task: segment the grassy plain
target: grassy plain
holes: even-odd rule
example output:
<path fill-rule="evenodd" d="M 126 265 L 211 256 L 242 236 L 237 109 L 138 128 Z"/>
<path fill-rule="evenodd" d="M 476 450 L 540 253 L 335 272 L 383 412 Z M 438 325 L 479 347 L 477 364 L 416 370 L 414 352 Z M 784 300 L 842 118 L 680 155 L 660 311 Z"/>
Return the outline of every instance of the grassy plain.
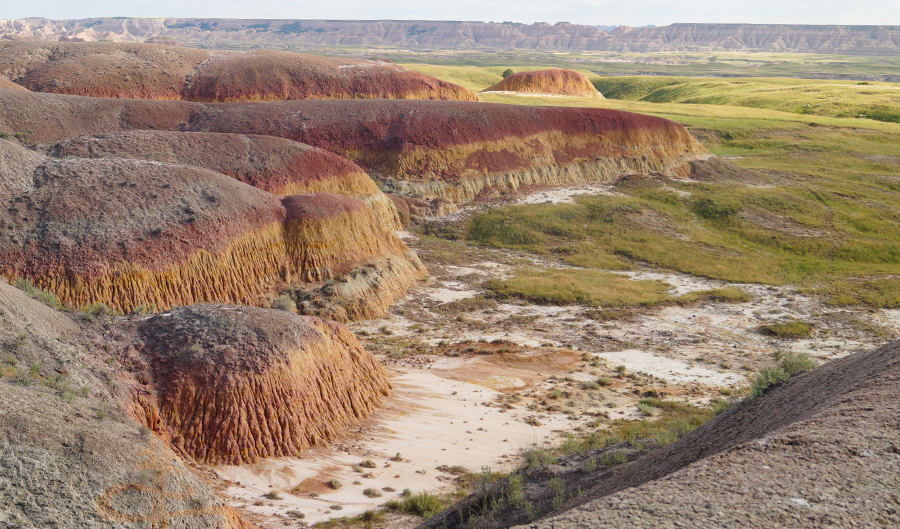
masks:
<path fill-rule="evenodd" d="M 753 182 L 626 179 L 614 186 L 619 195 L 582 197 L 574 204 L 513 206 L 476 215 L 468 229 L 468 239 L 480 244 L 526 250 L 553 257 L 573 265 L 598 270 L 630 269 L 635 261 L 725 281 L 792 285 L 824 297 L 833 304 L 900 308 L 900 125 L 894 123 L 721 104 L 738 96 L 731 79 L 713 90 L 704 79 L 689 79 L 671 86 L 665 101 L 635 100 L 642 90 L 650 96 L 661 88 L 631 88 L 632 100 L 525 97 L 506 95 L 482 95 L 487 102 L 534 105 L 593 106 L 652 114 L 682 123 L 711 151 L 757 173 Z M 788 109 L 804 97 L 819 97 L 793 88 L 807 81 L 748 79 L 748 90 L 763 92 L 770 81 L 766 105 Z M 858 104 L 854 92 L 865 89 L 894 95 L 894 88 L 829 82 L 820 84 L 823 90 L 845 90 L 847 105 Z M 477 68 L 469 67 L 444 78 L 475 83 Z M 706 104 L 673 102 L 708 96 L 719 89 L 723 98 Z M 900 101 L 885 95 L 887 111 L 900 114 Z M 626 93 L 627 78 L 616 88 Z"/>

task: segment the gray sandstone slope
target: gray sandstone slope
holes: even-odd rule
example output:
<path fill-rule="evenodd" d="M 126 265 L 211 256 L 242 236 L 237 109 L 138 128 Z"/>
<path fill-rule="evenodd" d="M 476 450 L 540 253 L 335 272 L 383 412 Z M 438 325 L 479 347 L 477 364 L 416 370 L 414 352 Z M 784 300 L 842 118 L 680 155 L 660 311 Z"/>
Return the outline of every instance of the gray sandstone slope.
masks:
<path fill-rule="evenodd" d="M 617 474 L 535 523 L 524 527 L 547 529 L 599 527 L 831 527 L 894 526 L 900 524 L 900 384 L 900 342 L 894 342 L 879 349 L 842 358 L 798 376 L 758 398 L 735 407 L 679 441 L 620 468 Z"/>
<path fill-rule="evenodd" d="M 110 369 L 102 349 L 91 343 L 96 337 L 64 312 L 53 309 L 0 280 L 0 528 L 50 527 L 63 529 L 160 527 L 164 521 L 166 527 L 188 529 L 221 529 L 245 527 L 232 510 L 167 447 L 114 403 L 121 400 L 121 389 L 102 376 Z M 165 513 L 152 508 L 153 497 L 164 488 L 167 494 Z"/>

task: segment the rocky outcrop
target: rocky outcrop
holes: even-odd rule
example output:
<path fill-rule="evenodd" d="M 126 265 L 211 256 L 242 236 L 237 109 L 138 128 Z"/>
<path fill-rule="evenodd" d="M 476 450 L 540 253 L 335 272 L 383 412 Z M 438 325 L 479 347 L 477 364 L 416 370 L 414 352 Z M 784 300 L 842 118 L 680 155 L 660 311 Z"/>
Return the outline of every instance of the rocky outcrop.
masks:
<path fill-rule="evenodd" d="M 383 370 L 373 356 L 364 351 L 352 333 L 343 325 L 316 318 L 299 316 L 284 311 L 234 306 L 203 305 L 181 308 L 151 318 L 140 325 L 139 331 L 144 343 L 143 353 L 153 366 L 158 398 L 160 424 L 150 424 L 152 428 L 165 430 L 178 450 L 201 461 L 218 464 L 238 464 L 268 457 L 293 456 L 308 448 L 330 441 L 347 428 L 370 414 L 391 387 Z"/>
<path fill-rule="evenodd" d="M 558 68 L 538 71 L 519 72 L 508 76 L 498 83 L 481 92 L 507 92 L 527 94 L 540 94 L 576 97 L 603 98 L 593 85 L 584 74 L 571 70 Z"/>
<path fill-rule="evenodd" d="M 659 173 L 671 176 L 685 176 L 691 171 L 687 162 L 712 156 L 679 124 L 660 118 L 611 110 L 591 108 L 537 107 L 489 104 L 394 101 L 307 101 L 217 107 L 190 126 L 214 131 L 249 133 L 286 137 L 345 155 L 383 183 L 389 193 L 426 199 L 443 198 L 458 203 L 470 201 L 486 189 L 513 189 L 530 184 L 558 184 L 609 180 L 622 175 Z"/>
<path fill-rule="evenodd" d="M 0 41 L 0 75 L 32 91 L 98 97 L 152 99 L 169 99 L 214 102 L 313 99 L 337 99 L 382 98 L 478 101 L 477 95 L 465 88 L 386 62 L 333 58 L 270 50 L 213 52 L 180 46 L 128 43 L 44 43 Z"/>
<path fill-rule="evenodd" d="M 363 170 L 348 160 L 332 153 L 303 144 L 275 137 L 231 134 L 170 132 L 164 131 L 131 131 L 90 136 L 83 136 L 40 147 L 44 152 L 58 158 L 134 158 L 206 168 L 232 177 L 240 181 L 279 196 L 324 192 L 350 196 L 358 199 L 374 209 L 381 224 L 390 229 L 400 229 L 400 222 L 396 208 Z"/>
<path fill-rule="evenodd" d="M 115 311 L 151 310 L 206 301 L 214 301 L 268 306 L 276 293 L 292 283 L 310 289 L 314 282 L 336 279 L 357 267 L 372 265 L 386 288 L 377 285 L 342 302 L 353 308 L 346 316 L 378 316 L 426 272 L 419 261 L 367 205 L 353 198 L 323 193 L 288 196 L 284 199 L 215 172 L 197 167 L 139 160 L 105 159 L 19 160 L 10 155 L 19 176 L 4 179 L 13 192 L 0 211 L 3 226 L 13 226 L 0 237 L 0 274 L 11 280 L 25 278 L 56 295 L 62 303 L 80 308 L 101 302 Z M 400 264 L 383 269 L 378 265 L 386 259 Z"/>

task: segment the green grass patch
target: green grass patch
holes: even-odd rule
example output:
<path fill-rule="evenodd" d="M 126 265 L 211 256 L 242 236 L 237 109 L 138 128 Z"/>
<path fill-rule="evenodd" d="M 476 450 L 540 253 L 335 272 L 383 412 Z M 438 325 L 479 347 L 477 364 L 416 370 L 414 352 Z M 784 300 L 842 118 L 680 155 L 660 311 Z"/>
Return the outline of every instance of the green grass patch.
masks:
<path fill-rule="evenodd" d="M 796 339 L 811 336 L 813 329 L 812 325 L 806 322 L 798 321 L 789 321 L 787 322 L 770 324 L 762 327 L 762 332 L 785 339 Z"/>
<path fill-rule="evenodd" d="M 576 269 L 552 270 L 519 270 L 511 279 L 488 281 L 485 286 L 499 295 L 522 298 L 542 303 L 559 304 L 583 304 L 615 307 L 641 305 L 654 305 L 668 300 L 668 285 L 660 281 L 634 281 L 624 276 L 598 270 L 586 269 Z"/>

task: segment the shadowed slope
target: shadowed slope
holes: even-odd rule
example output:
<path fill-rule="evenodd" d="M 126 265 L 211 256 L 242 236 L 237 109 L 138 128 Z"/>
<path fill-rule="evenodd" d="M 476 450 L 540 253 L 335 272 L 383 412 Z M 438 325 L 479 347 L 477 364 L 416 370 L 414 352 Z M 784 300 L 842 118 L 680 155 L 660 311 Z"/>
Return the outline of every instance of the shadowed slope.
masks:
<path fill-rule="evenodd" d="M 60 158 L 70 157 L 93 158 L 136 158 L 168 163 L 191 165 L 216 171 L 273 194 L 281 196 L 318 192 L 325 192 L 351 196 L 371 206 L 386 227 L 400 229 L 400 224 L 395 207 L 363 170 L 348 160 L 329 152 L 285 139 L 263 136 L 205 133 L 190 133 L 155 131 L 135 131 L 79 137 L 43 147 L 48 154 Z"/>
<path fill-rule="evenodd" d="M 344 325 L 316 318 L 298 316 L 284 311 L 247 307 L 206 305 L 180 308 L 154 317 L 141 324 L 139 331 L 145 343 L 144 352 L 154 369 L 160 410 L 161 426 L 171 436 L 173 446 L 199 460 L 211 463 L 239 464 L 267 457 L 293 456 L 312 446 L 332 440 L 343 430 L 370 414 L 391 387 L 382 368 Z"/>
<path fill-rule="evenodd" d="M 896 504 L 900 473 L 896 460 L 900 451 L 900 430 L 896 427 L 900 408 L 896 400 L 900 384 L 900 342 L 894 342 L 879 349 L 842 358 L 795 377 L 758 398 L 742 403 L 675 443 L 619 468 L 616 474 L 530 527 L 557 528 L 640 526 L 674 527 L 677 523 L 708 526 L 844 525 L 867 526 L 900 522 L 897 511 L 885 507 Z"/>
<path fill-rule="evenodd" d="M 603 98 L 586 76 L 578 72 L 566 69 L 557 68 L 545 70 L 514 73 L 496 84 L 482 91 L 485 92 L 506 92 L 555 95 L 577 97 Z"/>

